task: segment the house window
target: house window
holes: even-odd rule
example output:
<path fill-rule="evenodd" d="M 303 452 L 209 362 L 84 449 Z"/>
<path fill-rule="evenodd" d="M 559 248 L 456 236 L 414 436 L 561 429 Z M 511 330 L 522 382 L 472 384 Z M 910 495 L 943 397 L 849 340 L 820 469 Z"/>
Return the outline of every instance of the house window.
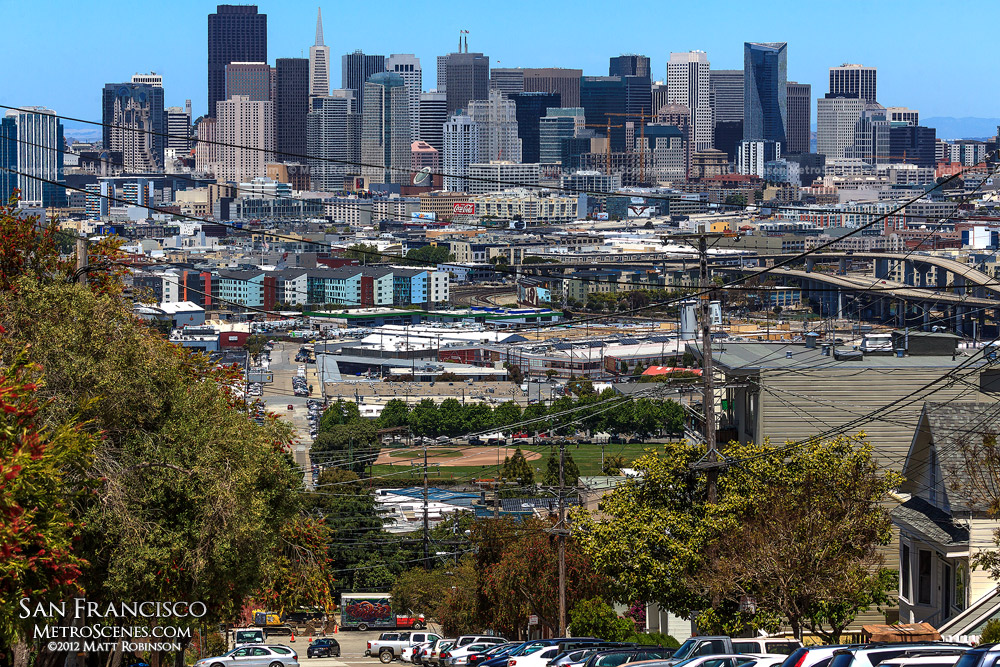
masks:
<path fill-rule="evenodd" d="M 911 574 L 911 562 L 910 549 L 909 545 L 903 544 L 901 548 L 901 555 L 900 559 L 901 565 L 901 597 L 906 600 L 910 600 Z"/>
<path fill-rule="evenodd" d="M 927 605 L 931 604 L 932 553 L 928 550 L 918 550 L 918 570 L 917 603 Z"/>

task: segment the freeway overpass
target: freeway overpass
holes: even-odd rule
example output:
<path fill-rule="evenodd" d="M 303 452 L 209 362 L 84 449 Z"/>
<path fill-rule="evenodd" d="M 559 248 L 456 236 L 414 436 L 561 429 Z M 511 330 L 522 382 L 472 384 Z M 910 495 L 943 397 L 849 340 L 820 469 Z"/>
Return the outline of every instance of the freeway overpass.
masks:
<path fill-rule="evenodd" d="M 1000 298 L 1000 281 L 968 264 L 945 257 L 917 252 L 905 253 L 823 252 L 803 257 L 806 270 L 811 271 L 815 264 L 837 260 L 841 273 L 845 273 L 852 261 L 872 262 L 875 276 L 884 280 L 896 274 L 902 278 L 901 283 L 912 286 L 941 290 L 951 284 L 951 289 L 962 292 L 971 292 L 973 296 L 985 298 Z M 796 255 L 758 255 L 753 258 L 761 266 L 767 266 Z M 747 257 L 743 261 L 753 261 Z"/>
<path fill-rule="evenodd" d="M 990 298 L 914 287 L 873 276 L 851 276 L 786 268 L 782 267 L 769 274 L 769 278 L 779 282 L 794 282 L 802 288 L 804 297 L 819 304 L 821 315 L 841 318 L 849 315 L 885 322 L 893 322 L 897 327 L 912 326 L 928 330 L 933 323 L 946 326 L 960 334 L 980 338 L 985 331 L 996 331 L 1000 312 L 1000 301 Z M 757 271 L 759 267 L 712 267 L 713 274 L 741 275 Z"/>

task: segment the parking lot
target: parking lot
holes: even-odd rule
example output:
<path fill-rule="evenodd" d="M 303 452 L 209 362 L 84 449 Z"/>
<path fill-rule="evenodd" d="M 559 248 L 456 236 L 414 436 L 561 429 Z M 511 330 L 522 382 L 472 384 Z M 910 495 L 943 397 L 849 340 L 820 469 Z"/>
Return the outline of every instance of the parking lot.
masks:
<path fill-rule="evenodd" d="M 296 636 L 294 642 L 290 642 L 288 637 L 275 637 L 269 638 L 268 643 L 284 644 L 290 646 L 299 654 L 299 663 L 317 667 L 354 667 L 364 665 L 371 667 L 381 664 L 377 658 L 363 656 L 368 641 L 372 641 L 378 638 L 382 631 L 371 631 L 363 632 L 352 630 L 344 630 L 332 635 L 341 646 L 341 658 L 306 658 L 307 651 L 310 641 L 310 637 Z M 403 664 L 398 662 L 392 663 L 398 666 Z"/>

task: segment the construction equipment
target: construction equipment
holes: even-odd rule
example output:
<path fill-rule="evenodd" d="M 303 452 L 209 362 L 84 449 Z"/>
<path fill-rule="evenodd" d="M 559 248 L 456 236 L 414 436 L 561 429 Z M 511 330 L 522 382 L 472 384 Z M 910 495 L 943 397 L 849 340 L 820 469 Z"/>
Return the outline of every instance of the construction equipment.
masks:
<path fill-rule="evenodd" d="M 591 128 L 606 128 L 606 137 L 607 141 L 606 150 L 606 172 L 609 177 L 611 174 L 611 139 L 610 130 L 614 128 L 621 128 L 625 125 L 612 125 L 609 117 L 606 124 L 585 124 L 584 127 Z M 604 114 L 609 116 L 614 114 Z"/>
<path fill-rule="evenodd" d="M 255 608 L 252 612 L 253 623 L 264 631 L 265 636 L 277 634 L 285 634 L 292 635 L 292 631 L 290 627 L 281 621 L 281 613 Z"/>
<path fill-rule="evenodd" d="M 640 168 L 639 181 L 645 184 L 645 133 L 646 119 L 653 120 L 657 116 L 654 114 L 646 114 L 643 107 L 639 113 L 607 113 L 604 115 L 640 119 Z"/>

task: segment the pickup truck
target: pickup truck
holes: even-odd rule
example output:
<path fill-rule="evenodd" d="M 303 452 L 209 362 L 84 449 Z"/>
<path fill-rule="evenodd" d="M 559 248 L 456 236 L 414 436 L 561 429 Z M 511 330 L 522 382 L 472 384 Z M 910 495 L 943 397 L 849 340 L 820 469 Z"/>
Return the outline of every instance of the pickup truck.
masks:
<path fill-rule="evenodd" d="M 688 639 L 682 644 L 665 664 L 674 665 L 690 658 L 701 656 L 739 653 L 743 654 L 750 653 L 789 654 L 803 645 L 796 639 L 778 638 L 731 638 L 727 636 L 696 636 Z"/>
<path fill-rule="evenodd" d="M 365 656 L 377 656 L 382 664 L 387 664 L 400 657 L 404 649 L 414 645 L 437 640 L 441 637 L 435 633 L 419 632 L 383 632 L 377 640 L 367 642 Z"/>

